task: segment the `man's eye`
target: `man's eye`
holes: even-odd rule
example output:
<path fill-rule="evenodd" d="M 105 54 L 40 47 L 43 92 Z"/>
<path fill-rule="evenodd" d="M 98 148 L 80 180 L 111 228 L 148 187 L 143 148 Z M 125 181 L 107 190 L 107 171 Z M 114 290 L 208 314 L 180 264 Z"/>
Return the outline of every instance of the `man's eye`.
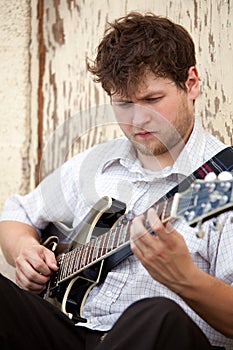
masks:
<path fill-rule="evenodd" d="M 114 102 L 112 103 L 113 105 L 114 106 L 122 108 L 129 108 L 133 106 L 133 103 L 129 101 L 121 101 L 117 102 Z"/>
<path fill-rule="evenodd" d="M 161 98 L 162 97 L 157 97 L 155 98 L 149 98 L 146 100 L 147 102 L 152 104 L 153 103 L 158 102 Z"/>

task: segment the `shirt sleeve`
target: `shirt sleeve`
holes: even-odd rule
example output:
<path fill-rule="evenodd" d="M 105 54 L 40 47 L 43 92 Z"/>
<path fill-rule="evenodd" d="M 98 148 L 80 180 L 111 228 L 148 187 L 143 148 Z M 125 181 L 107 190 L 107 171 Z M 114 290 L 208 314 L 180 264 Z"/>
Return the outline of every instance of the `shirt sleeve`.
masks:
<path fill-rule="evenodd" d="M 233 253 L 232 255 L 233 247 L 233 210 L 224 213 L 218 216 L 217 221 L 211 219 L 206 225 L 206 233 L 209 238 L 209 252 L 210 270 L 210 274 L 230 285 L 233 285 Z"/>
<path fill-rule="evenodd" d="M 52 174 L 48 176 L 32 191 L 26 195 L 13 195 L 8 198 L 5 203 L 0 220 L 4 221 L 8 220 L 21 222 L 29 225 L 35 228 L 38 233 L 46 227 L 49 222 L 61 221 L 68 225 L 68 226 L 72 224 L 74 215 L 74 209 L 77 202 L 78 190 L 75 175 L 79 162 L 79 157 L 74 157 L 52 173 Z"/>

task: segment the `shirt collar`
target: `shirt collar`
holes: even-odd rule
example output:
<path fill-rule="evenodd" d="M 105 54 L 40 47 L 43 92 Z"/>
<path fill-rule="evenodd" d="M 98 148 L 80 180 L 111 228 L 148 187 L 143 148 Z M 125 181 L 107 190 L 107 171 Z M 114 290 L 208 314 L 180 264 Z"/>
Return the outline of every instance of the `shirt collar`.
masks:
<path fill-rule="evenodd" d="M 134 167 L 139 161 L 138 161 L 135 149 L 130 141 L 125 137 L 121 137 L 117 139 L 112 141 L 108 142 L 108 147 L 103 158 L 102 167 L 102 172 L 103 172 L 110 166 L 115 163 L 119 163 L 129 169 Z"/>

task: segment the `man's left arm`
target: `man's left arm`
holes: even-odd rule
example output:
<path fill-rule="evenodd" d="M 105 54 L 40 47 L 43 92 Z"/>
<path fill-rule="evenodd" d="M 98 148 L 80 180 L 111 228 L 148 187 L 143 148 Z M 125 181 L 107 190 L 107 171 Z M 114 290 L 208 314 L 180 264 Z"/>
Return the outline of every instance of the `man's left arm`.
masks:
<path fill-rule="evenodd" d="M 177 232 L 169 222 L 165 224 L 162 223 L 153 209 L 149 209 L 146 220 L 156 235 L 151 234 L 145 226 L 145 219 L 144 215 L 135 218 L 131 226 L 131 249 L 154 279 L 166 286 L 178 295 L 202 318 L 211 326 L 228 337 L 233 338 L 233 287 L 208 274 L 197 267 L 193 261 L 183 236 Z"/>

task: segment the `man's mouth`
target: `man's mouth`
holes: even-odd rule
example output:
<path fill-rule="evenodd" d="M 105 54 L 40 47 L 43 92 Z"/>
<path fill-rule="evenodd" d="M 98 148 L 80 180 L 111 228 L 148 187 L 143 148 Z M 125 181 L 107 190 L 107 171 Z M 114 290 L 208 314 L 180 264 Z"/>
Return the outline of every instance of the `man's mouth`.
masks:
<path fill-rule="evenodd" d="M 140 131 L 142 132 L 138 132 L 134 133 L 134 137 L 139 138 L 147 138 L 153 136 L 154 132 L 144 131 Z"/>

